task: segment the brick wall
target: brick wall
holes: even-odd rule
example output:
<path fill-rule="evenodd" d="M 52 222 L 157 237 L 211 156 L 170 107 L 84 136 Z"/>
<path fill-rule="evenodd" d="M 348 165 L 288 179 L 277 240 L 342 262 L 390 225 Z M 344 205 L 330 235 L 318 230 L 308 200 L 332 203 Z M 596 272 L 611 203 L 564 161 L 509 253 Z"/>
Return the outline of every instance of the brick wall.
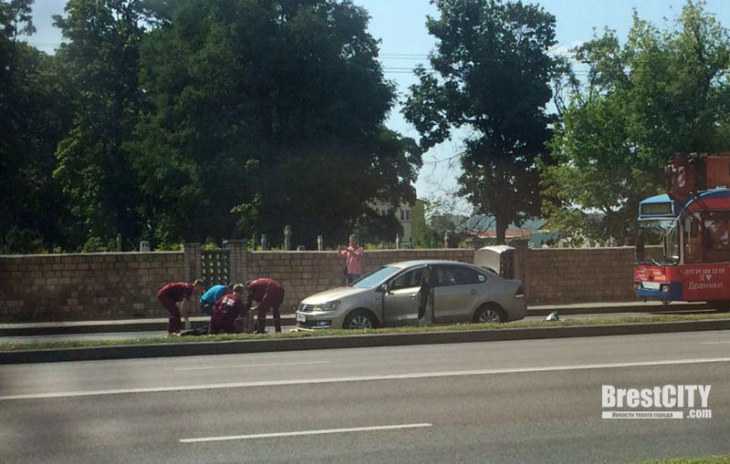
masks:
<path fill-rule="evenodd" d="M 586 302 L 615 301 L 627 301 L 635 299 L 633 288 L 634 247 L 583 249 L 531 249 L 526 252 L 524 265 L 525 271 L 524 279 L 529 303 L 533 305 L 548 304 L 562 304 Z"/>
<path fill-rule="evenodd" d="M 110 253 L 54 255 L 0 256 L 0 322 L 31 321 L 63 321 L 97 319 L 118 319 L 142 317 L 164 317 L 166 313 L 156 300 L 156 291 L 164 282 L 184 280 L 184 270 L 183 252 L 164 253 L 160 252 L 146 253 Z"/>
<path fill-rule="evenodd" d="M 0 256 L 0 322 L 27 321 L 47 321 L 163 317 L 167 314 L 157 303 L 155 295 L 158 288 L 168 281 L 192 280 L 199 271 L 200 247 L 187 244 L 185 252 L 117 253 L 20 256 Z M 633 299 L 632 282 L 633 248 L 606 248 L 602 249 L 526 249 L 521 267 L 528 297 L 529 304 L 561 304 L 602 301 L 624 301 Z M 255 277 L 271 277 L 283 283 L 287 297 L 281 310 L 286 313 L 305 296 L 342 284 L 344 260 L 334 251 L 278 252 L 245 252 L 241 247 L 231 249 L 232 279 L 242 282 Z M 368 272 L 383 264 L 412 259 L 445 259 L 473 262 L 474 251 L 469 249 L 436 249 L 432 250 L 390 250 L 366 251 L 363 269 Z"/>

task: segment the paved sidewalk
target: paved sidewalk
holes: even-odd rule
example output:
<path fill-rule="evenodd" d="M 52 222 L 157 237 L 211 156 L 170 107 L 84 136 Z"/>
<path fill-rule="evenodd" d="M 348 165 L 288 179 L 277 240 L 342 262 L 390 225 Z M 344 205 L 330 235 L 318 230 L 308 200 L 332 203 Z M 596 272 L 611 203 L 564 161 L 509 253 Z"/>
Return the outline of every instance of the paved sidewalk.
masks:
<path fill-rule="evenodd" d="M 153 331 L 167 332 L 168 318 L 146 318 L 144 319 L 108 320 L 98 321 L 39 322 L 35 323 L 6 323 L 0 324 L 0 337 L 9 336 L 44 335 L 69 334 L 73 333 L 78 334 L 133 332 Z M 209 316 L 197 316 L 189 318 L 193 328 L 206 327 L 209 321 Z M 282 326 L 297 325 L 293 315 L 284 315 L 282 319 Z M 267 325 L 273 325 L 273 317 L 267 316 Z"/>
<path fill-rule="evenodd" d="M 167 324 L 167 318 L 148 318 L 144 319 L 109 320 L 99 321 L 38 322 L 32 323 L 0 323 L 0 337 L 42 335 L 81 334 L 115 333 L 130 332 L 143 332 L 147 331 L 162 332 L 166 330 Z M 666 306 L 658 302 L 647 302 L 633 301 L 631 302 L 588 303 L 561 305 L 537 305 L 528 307 L 528 316 L 544 316 L 554 311 L 558 312 L 562 315 L 625 313 L 670 312 L 675 313 L 705 311 L 713 309 L 709 307 L 704 303 L 676 303 Z M 194 328 L 207 325 L 209 318 L 205 316 L 189 317 Z M 282 315 L 282 326 L 292 326 L 296 325 L 294 314 Z M 273 325 L 273 319 L 269 314 L 267 325 Z"/>

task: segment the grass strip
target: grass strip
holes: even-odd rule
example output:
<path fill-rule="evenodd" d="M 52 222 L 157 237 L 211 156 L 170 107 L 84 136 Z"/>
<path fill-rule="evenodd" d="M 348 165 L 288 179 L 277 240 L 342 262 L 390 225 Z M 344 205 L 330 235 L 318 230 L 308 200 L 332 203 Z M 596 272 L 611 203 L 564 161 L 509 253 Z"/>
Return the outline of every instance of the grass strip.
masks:
<path fill-rule="evenodd" d="M 127 345 L 143 345 L 238 341 L 269 339 L 316 337 L 327 336 L 343 336 L 385 334 L 409 334 L 439 332 L 467 332 L 471 331 L 534 328 L 595 326 L 606 326 L 710 320 L 730 320 L 730 313 L 713 313 L 709 314 L 660 315 L 584 318 L 566 319 L 559 321 L 534 320 L 505 323 L 475 323 L 441 324 L 424 327 L 415 327 L 411 326 L 376 329 L 355 330 L 333 329 L 319 329 L 308 331 L 273 334 L 233 334 L 175 337 L 152 337 L 123 339 L 47 341 L 31 342 L 27 341 L 9 342 L 0 342 L 0 351 L 13 351 L 70 348 L 82 348 Z"/>
<path fill-rule="evenodd" d="M 679 458 L 659 460 L 652 460 L 642 461 L 637 464 L 730 464 L 730 456 L 706 456 L 708 457 L 692 458 Z"/>

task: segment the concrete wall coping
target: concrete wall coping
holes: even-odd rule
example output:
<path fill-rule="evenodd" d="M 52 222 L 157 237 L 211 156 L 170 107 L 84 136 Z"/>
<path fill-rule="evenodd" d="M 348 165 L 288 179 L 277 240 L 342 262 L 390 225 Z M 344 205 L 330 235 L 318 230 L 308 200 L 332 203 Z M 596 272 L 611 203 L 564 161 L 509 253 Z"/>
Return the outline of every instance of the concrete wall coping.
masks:
<path fill-rule="evenodd" d="M 157 251 L 143 252 L 131 251 L 129 252 L 104 252 L 82 253 L 59 253 L 37 254 L 18 254 L 0 255 L 0 259 L 22 259 L 45 258 L 83 257 L 106 256 L 146 256 L 183 255 L 184 251 Z M 439 252 L 437 253 L 460 252 L 473 252 L 474 250 L 470 248 L 435 248 L 433 249 L 392 249 L 364 250 L 367 254 L 383 254 L 403 252 L 408 253 L 414 252 L 418 253 Z M 313 254 L 337 254 L 338 250 L 303 250 L 299 251 L 293 250 L 286 251 L 282 250 L 246 250 L 246 252 L 254 254 L 274 254 L 281 255 L 288 254 L 292 255 Z"/>
<path fill-rule="evenodd" d="M 419 253 L 438 252 L 442 253 L 447 252 L 472 252 L 475 250 L 471 248 L 455 248 L 411 249 L 405 249 L 379 249 L 375 250 L 369 249 L 364 249 L 365 254 L 372 254 L 403 253 Z M 247 252 L 254 254 L 267 254 L 267 253 L 280 255 L 287 254 L 295 255 L 310 254 L 337 254 L 339 250 L 325 250 L 321 251 L 315 250 L 303 250 L 299 251 L 295 250 L 290 250 L 286 251 L 282 250 L 247 250 Z"/>
<path fill-rule="evenodd" d="M 139 256 L 155 256 L 178 255 L 182 256 L 185 253 L 182 251 L 152 251 L 148 252 L 106 252 L 84 253 L 76 253 L 30 254 L 0 255 L 0 259 L 22 259 L 45 258 L 85 257 L 112 256 L 112 257 L 119 256 L 123 257 L 130 256 L 136 257 Z"/>
<path fill-rule="evenodd" d="M 636 247 L 632 246 L 621 246 L 619 247 L 604 247 L 582 248 L 529 248 L 529 252 L 580 252 L 603 251 L 630 250 L 632 250 Z"/>

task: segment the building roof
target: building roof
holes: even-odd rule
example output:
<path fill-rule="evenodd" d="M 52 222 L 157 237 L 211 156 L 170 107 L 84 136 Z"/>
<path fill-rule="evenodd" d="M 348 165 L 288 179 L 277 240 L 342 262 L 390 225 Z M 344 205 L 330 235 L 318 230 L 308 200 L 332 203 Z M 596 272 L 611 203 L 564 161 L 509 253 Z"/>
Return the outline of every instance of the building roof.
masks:
<path fill-rule="evenodd" d="M 519 238 L 528 239 L 532 236 L 533 231 L 522 228 L 508 228 L 505 232 L 505 239 L 517 239 Z M 488 230 L 484 231 L 466 231 L 467 235 L 475 236 L 479 238 L 496 238 L 497 234 L 496 230 Z"/>

